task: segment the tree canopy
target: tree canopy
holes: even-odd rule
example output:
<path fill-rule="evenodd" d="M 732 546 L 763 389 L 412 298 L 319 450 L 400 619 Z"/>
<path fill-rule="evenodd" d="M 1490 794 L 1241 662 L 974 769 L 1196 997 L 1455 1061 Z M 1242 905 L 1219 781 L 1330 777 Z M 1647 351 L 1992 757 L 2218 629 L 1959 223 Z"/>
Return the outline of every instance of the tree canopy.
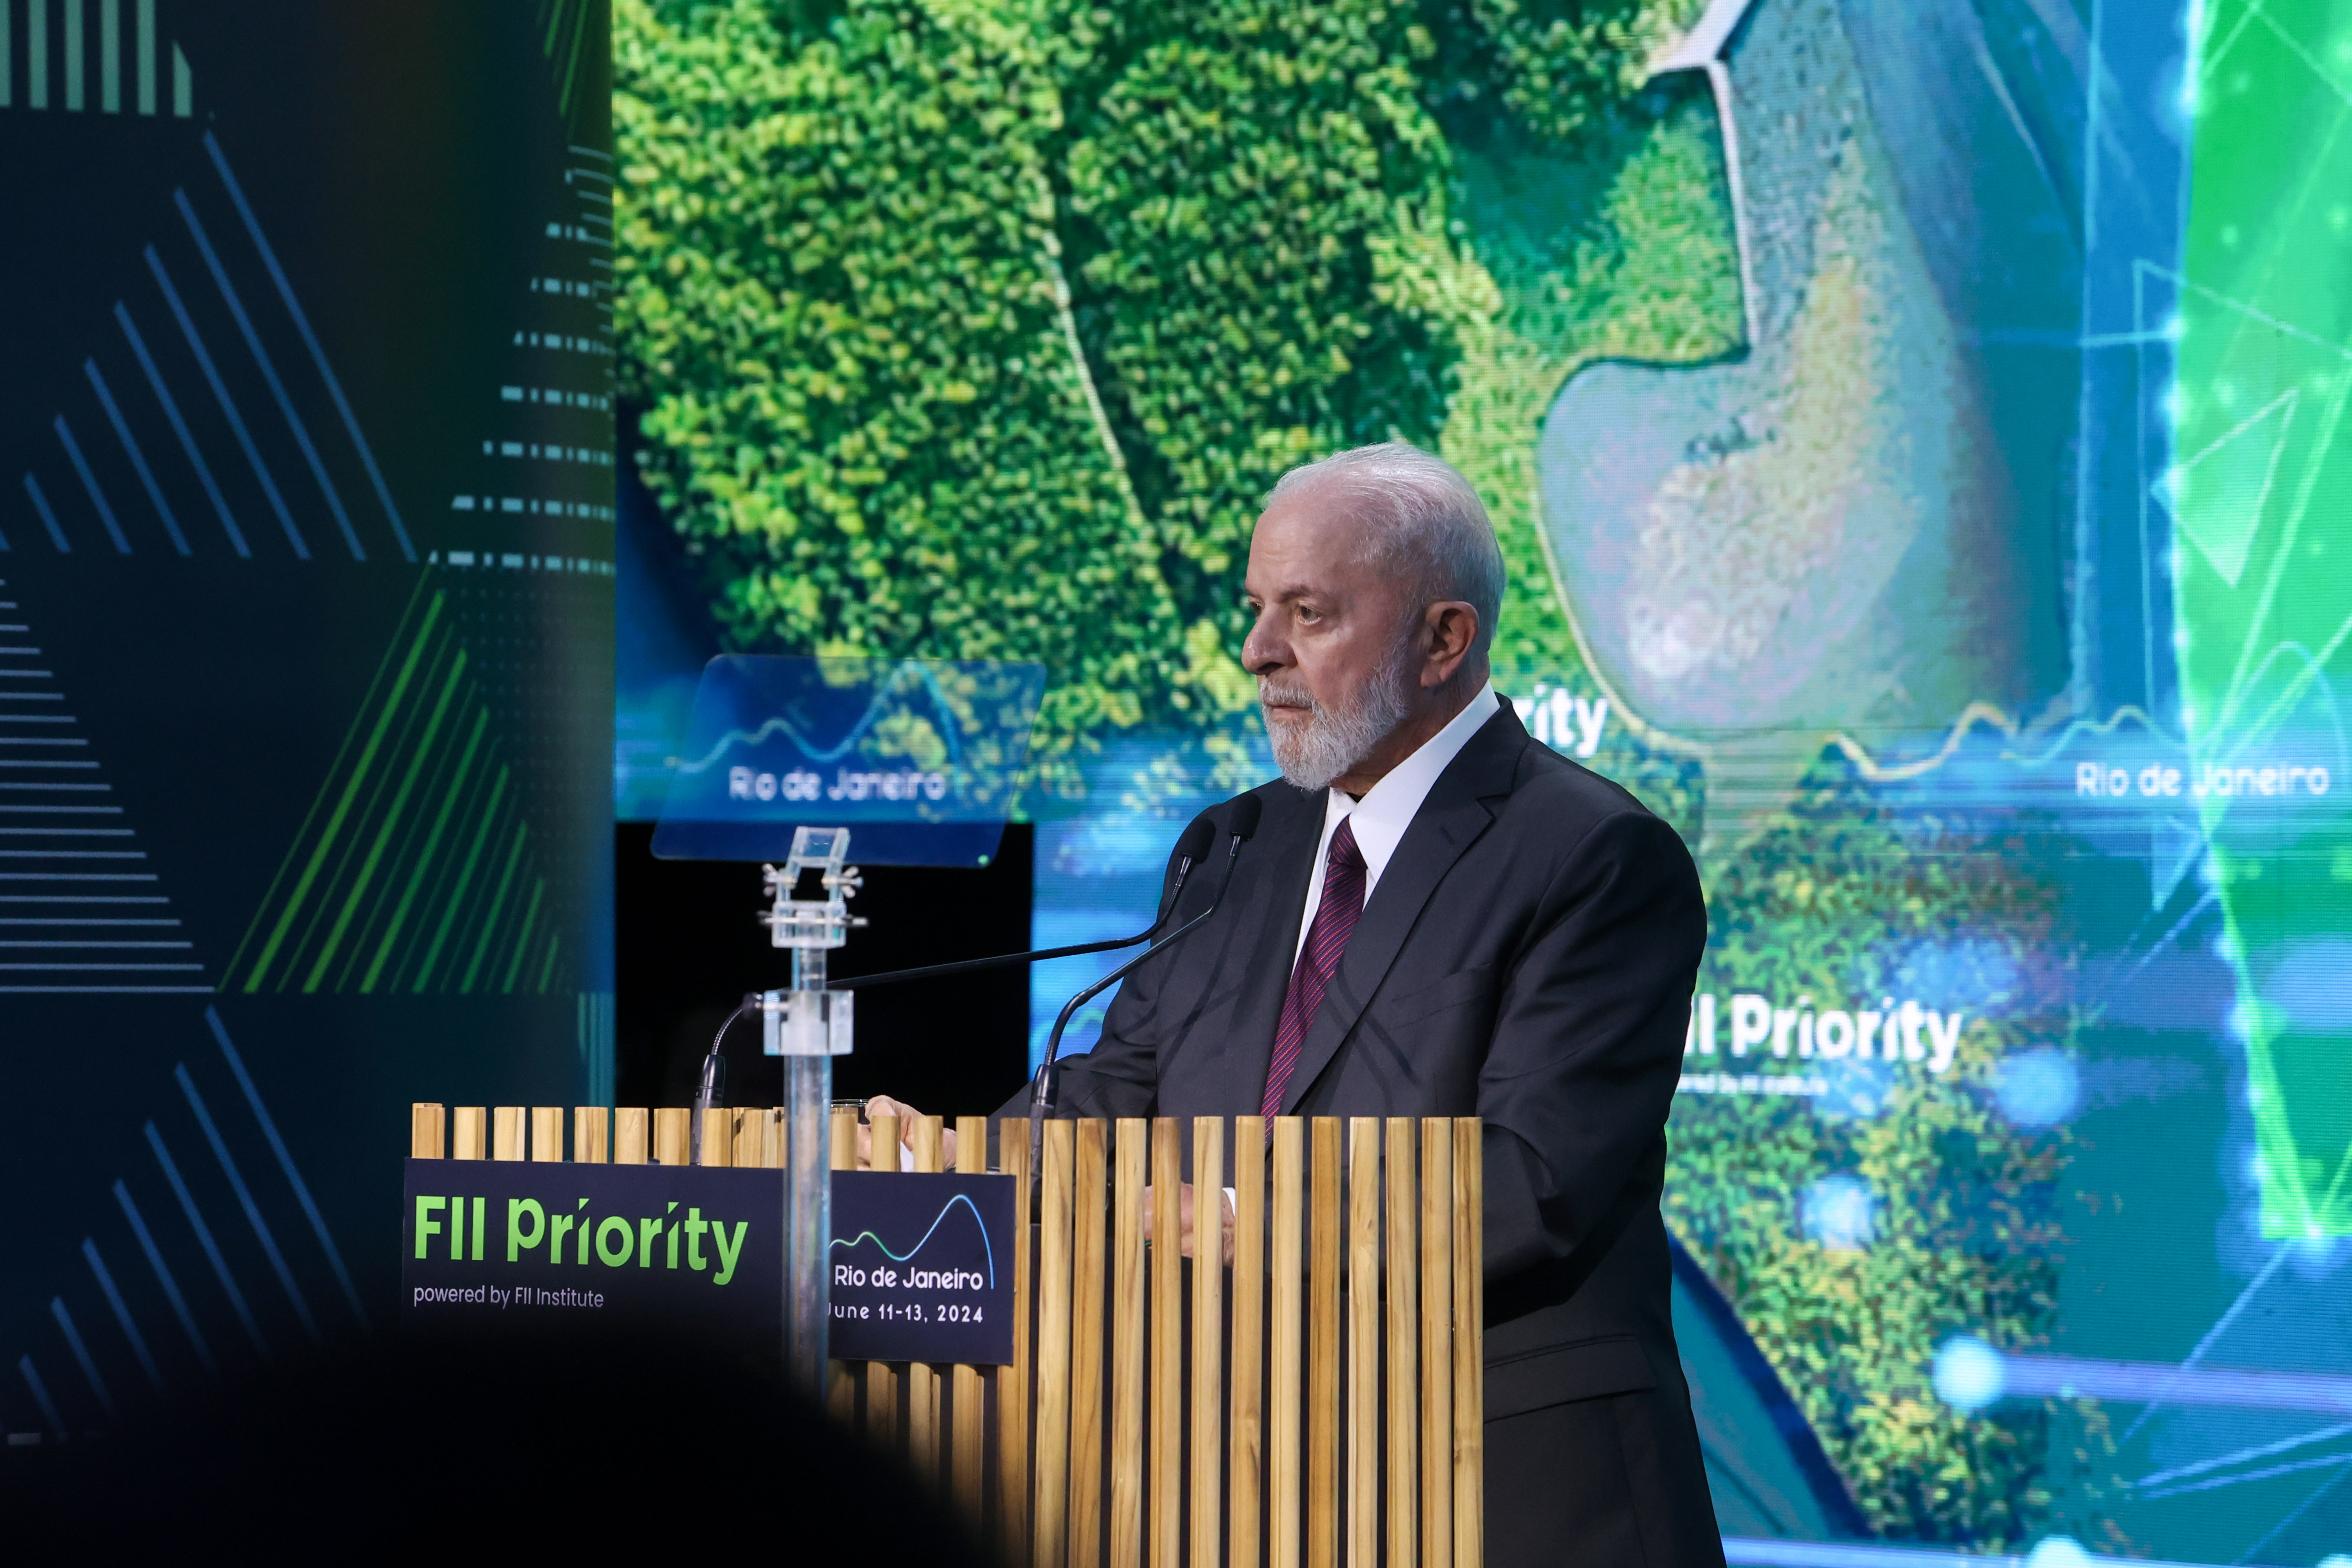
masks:
<path fill-rule="evenodd" d="M 1049 762 L 1104 726 L 1213 727 L 1252 695 L 1230 657 L 1244 626 L 1238 584 L 1257 504 L 1284 468 L 1342 447 L 1395 437 L 1439 446 L 1463 350 L 1488 302 L 1460 284 L 1446 119 L 1514 121 L 1563 135 L 1621 96 L 1630 64 L 1671 19 L 1654 0 L 1577 7 L 1527 0 L 1196 0 L 1097 6 L 1080 0 L 858 0 L 795 8 L 754 1 L 622 0 L 615 12 L 619 318 L 625 398 L 643 411 L 644 477 L 703 565 L 721 633 L 739 649 L 1043 660 L 1054 675 L 1041 740 Z"/>

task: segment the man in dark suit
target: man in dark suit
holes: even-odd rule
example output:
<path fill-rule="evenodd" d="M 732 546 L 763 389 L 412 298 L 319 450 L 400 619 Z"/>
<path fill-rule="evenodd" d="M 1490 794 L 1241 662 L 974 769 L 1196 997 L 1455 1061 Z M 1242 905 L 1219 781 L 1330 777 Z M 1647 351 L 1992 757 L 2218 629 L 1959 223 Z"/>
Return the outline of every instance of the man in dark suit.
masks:
<path fill-rule="evenodd" d="M 1484 1120 L 1488 1562 L 1493 1564 L 1717 1565 L 1724 1562 L 1669 1315 L 1670 1262 L 1659 1206 L 1669 1112 L 1706 928 L 1693 861 L 1677 836 L 1625 791 L 1533 741 L 1488 682 L 1486 658 L 1503 591 L 1504 565 L 1482 504 L 1458 472 L 1418 449 L 1391 444 L 1344 453 L 1285 476 L 1256 525 L 1245 584 L 1256 621 L 1244 646 L 1283 779 L 1256 789 L 1263 822 L 1235 863 L 1219 916 L 1124 983 L 1093 1051 L 1061 1067 L 1054 1110 L 1063 1116 L 1479 1116 Z M 1171 922 L 1197 915 L 1217 892 L 1215 874 L 1189 879 Z M 1232 801 L 1205 814 L 1223 837 Z"/>

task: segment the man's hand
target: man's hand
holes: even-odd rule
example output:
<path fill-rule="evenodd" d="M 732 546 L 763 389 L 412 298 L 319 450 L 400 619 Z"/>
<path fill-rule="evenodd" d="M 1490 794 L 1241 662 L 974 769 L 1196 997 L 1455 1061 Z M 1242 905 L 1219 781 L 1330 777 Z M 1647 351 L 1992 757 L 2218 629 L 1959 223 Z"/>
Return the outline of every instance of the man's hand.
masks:
<path fill-rule="evenodd" d="M 879 1095 L 866 1101 L 865 1116 L 856 1128 L 856 1170 L 872 1170 L 872 1119 L 876 1117 L 897 1117 L 901 1145 L 910 1152 L 913 1146 L 914 1121 L 921 1113 L 910 1105 Z M 941 1138 L 941 1160 L 943 1171 L 956 1170 L 956 1134 L 950 1126 L 943 1129 Z M 883 1167 L 891 1170 L 904 1169 L 904 1157 Z"/>
<path fill-rule="evenodd" d="M 1180 1250 L 1182 1257 L 1195 1258 L 1195 1200 L 1193 1184 L 1184 1184 L 1180 1187 L 1179 1210 L 1181 1232 Z M 1234 1257 L 1234 1215 L 1230 1197 L 1220 1188 L 1217 1200 L 1221 1217 L 1221 1257 L 1223 1263 L 1230 1266 Z M 1143 1238 L 1147 1244 L 1152 1242 L 1154 1227 L 1154 1205 L 1152 1189 L 1148 1186 L 1142 1190 L 1143 1217 Z"/>

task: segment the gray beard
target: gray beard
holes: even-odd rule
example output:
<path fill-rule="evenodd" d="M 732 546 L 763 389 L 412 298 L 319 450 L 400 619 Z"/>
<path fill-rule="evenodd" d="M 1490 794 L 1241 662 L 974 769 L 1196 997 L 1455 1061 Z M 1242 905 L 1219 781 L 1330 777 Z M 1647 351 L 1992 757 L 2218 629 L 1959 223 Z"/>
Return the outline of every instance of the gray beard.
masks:
<path fill-rule="evenodd" d="M 1345 704 L 1318 704 L 1305 689 L 1260 680 L 1261 714 L 1279 698 L 1281 706 L 1307 709 L 1308 720 L 1302 731 L 1279 726 L 1265 719 L 1275 761 L 1287 783 L 1305 792 L 1321 791 L 1359 764 L 1411 715 L 1412 689 L 1406 683 L 1412 639 L 1404 637 L 1363 687 Z"/>

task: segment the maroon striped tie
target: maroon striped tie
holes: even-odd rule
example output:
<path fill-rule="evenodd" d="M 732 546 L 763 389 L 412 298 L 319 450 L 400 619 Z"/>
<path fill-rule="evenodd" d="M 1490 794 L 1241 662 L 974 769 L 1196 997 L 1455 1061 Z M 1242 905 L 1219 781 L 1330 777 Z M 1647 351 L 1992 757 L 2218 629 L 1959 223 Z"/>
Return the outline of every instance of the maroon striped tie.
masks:
<path fill-rule="evenodd" d="M 1363 906 L 1367 868 L 1348 819 L 1343 819 L 1330 841 L 1322 895 L 1286 993 L 1262 1100 L 1262 1115 L 1269 1119 L 1279 1115 L 1286 1088 L 1307 1035 L 1359 919 Z"/>

